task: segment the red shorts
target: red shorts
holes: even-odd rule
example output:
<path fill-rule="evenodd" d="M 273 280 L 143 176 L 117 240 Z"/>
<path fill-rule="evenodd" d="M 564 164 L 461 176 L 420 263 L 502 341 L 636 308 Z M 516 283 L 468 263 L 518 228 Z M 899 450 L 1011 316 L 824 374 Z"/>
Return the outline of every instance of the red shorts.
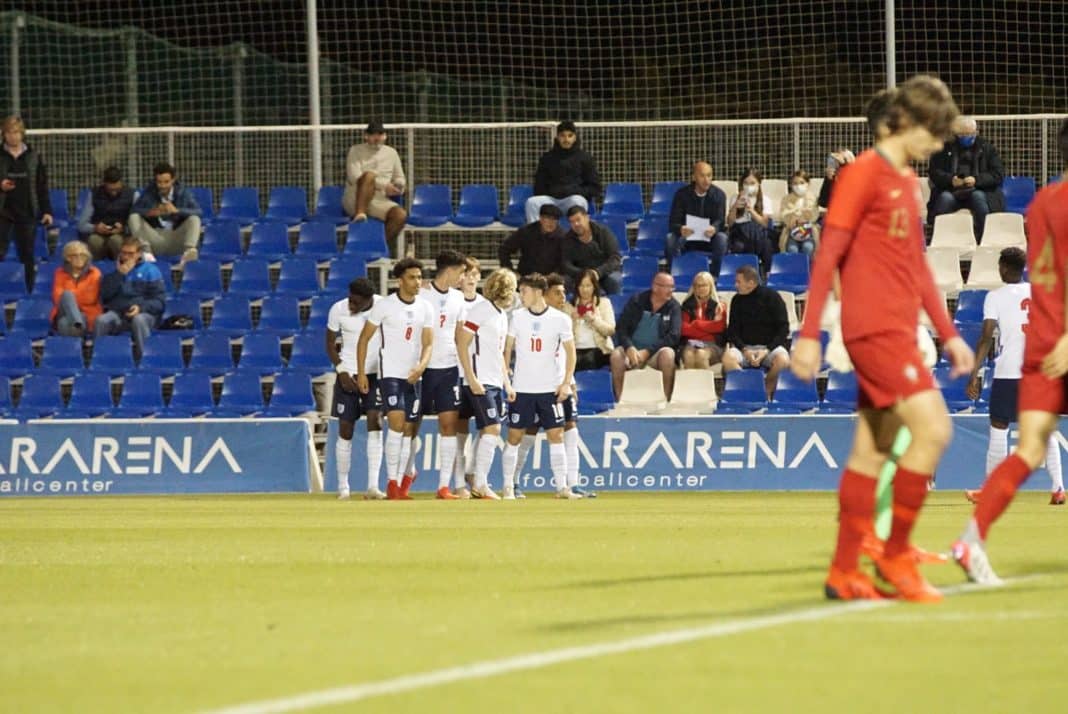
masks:
<path fill-rule="evenodd" d="M 1026 360 L 1022 370 L 1022 375 L 1019 387 L 1018 406 L 1018 413 L 1024 411 L 1038 411 L 1054 414 L 1063 414 L 1068 413 L 1068 376 L 1057 379 L 1050 379 L 1042 374 L 1040 368 L 1040 361 L 1032 362 Z"/>
<path fill-rule="evenodd" d="M 858 409 L 885 409 L 912 395 L 936 388 L 930 370 L 925 366 L 914 331 L 910 333 L 890 332 L 865 336 L 845 343 L 857 377 L 858 385 Z"/>

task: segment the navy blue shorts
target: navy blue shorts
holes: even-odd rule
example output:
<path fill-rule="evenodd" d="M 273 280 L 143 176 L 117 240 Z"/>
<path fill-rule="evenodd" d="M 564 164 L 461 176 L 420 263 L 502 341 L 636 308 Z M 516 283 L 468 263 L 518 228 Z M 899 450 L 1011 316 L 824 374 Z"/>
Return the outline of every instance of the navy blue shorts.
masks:
<path fill-rule="evenodd" d="M 1017 421 L 1018 395 L 1020 379 L 999 379 L 995 378 L 992 382 L 989 409 L 989 416 L 992 421 L 1011 423 Z"/>
<path fill-rule="evenodd" d="M 384 378 L 379 381 L 379 386 L 381 409 L 386 412 L 397 411 L 405 411 L 406 422 L 415 422 L 420 418 L 421 384 L 412 385 L 406 379 L 396 378 Z"/>
<path fill-rule="evenodd" d="M 381 396 L 379 391 L 377 375 L 367 375 L 370 389 L 366 395 L 358 392 L 349 392 L 342 388 L 340 380 L 335 381 L 331 414 L 340 420 L 355 423 L 362 415 L 366 415 L 369 411 L 381 411 Z"/>
<path fill-rule="evenodd" d="M 422 395 L 423 401 L 421 414 L 426 415 L 438 414 L 451 411 L 458 411 L 461 403 L 461 394 L 458 367 L 440 369 L 425 369 L 422 378 Z"/>
<path fill-rule="evenodd" d="M 577 421 L 578 417 L 578 413 L 577 402 L 574 394 L 571 394 L 561 403 L 563 407 L 564 421 L 569 422 Z"/>
<path fill-rule="evenodd" d="M 562 427 L 564 423 L 564 405 L 557 402 L 555 394 L 551 393 L 531 394 L 518 393 L 515 401 L 509 405 L 509 424 L 511 428 L 524 429 L 533 426 L 539 426 L 546 430 Z"/>
<path fill-rule="evenodd" d="M 460 411 L 460 417 L 465 420 L 474 417 L 478 430 L 483 429 L 491 425 L 500 425 L 504 419 L 506 411 L 504 401 L 503 393 L 500 387 L 484 385 L 485 395 L 474 395 L 468 386 L 464 385 L 462 389 L 463 401 Z M 465 412 L 469 415 L 464 416 Z"/>

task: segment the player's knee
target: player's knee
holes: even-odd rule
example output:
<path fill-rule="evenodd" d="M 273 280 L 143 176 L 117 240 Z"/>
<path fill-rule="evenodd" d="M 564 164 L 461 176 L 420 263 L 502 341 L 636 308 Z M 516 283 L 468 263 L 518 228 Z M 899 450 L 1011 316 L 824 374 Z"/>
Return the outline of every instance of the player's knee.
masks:
<path fill-rule="evenodd" d="M 941 414 L 924 423 L 924 428 L 918 436 L 930 446 L 942 451 L 948 446 L 952 438 L 952 421 L 948 414 Z M 912 438 L 916 438 L 916 433 Z"/>
<path fill-rule="evenodd" d="M 360 175 L 358 179 L 358 185 L 365 186 L 369 184 L 374 184 L 376 177 L 375 172 L 371 171 L 366 171 Z"/>

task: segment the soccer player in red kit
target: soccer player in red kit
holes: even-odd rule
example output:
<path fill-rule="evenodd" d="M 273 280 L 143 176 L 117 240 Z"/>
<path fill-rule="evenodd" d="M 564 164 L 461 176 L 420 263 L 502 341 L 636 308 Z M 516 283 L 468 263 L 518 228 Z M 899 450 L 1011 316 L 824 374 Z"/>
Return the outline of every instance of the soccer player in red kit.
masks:
<path fill-rule="evenodd" d="M 940 148 L 959 112 L 945 83 L 931 76 L 917 76 L 877 98 L 885 104 L 886 128 L 872 148 L 840 171 L 819 249 L 815 256 L 804 322 L 791 359 L 791 368 L 801 379 L 815 379 L 821 364 L 819 322 L 835 270 L 840 274 L 842 336 L 858 377 L 858 420 L 854 441 L 839 487 L 839 530 L 835 553 L 824 589 L 828 599 L 877 599 L 885 596 L 859 568 L 859 555 L 864 536 L 872 532 L 877 479 L 902 424 L 913 434 L 911 445 L 897 461 L 891 533 L 882 552 L 874 558 L 881 574 L 903 600 L 935 603 L 943 596 L 920 575 L 909 537 L 927 493 L 927 483 L 950 439 L 952 427 L 943 398 L 924 364 L 916 338 L 921 305 L 932 319 L 956 374 L 969 374 L 975 356 L 954 329 L 924 257 L 919 183 L 908 162 L 924 160 Z"/>
<path fill-rule="evenodd" d="M 1068 180 L 1045 186 L 1038 194 L 1027 212 L 1029 276 L 1032 287 L 1029 320 L 1025 337 L 1025 350 L 1018 398 L 1019 440 L 1015 451 L 990 473 L 979 495 L 977 505 L 964 533 L 951 549 L 954 558 L 972 581 L 983 584 L 1000 584 L 1000 580 L 991 568 L 985 552 L 985 541 L 992 524 L 1007 508 L 1019 487 L 1044 460 L 1047 442 L 1059 423 L 1059 415 L 1068 412 L 1068 333 L 1065 318 L 1068 304 Z M 1059 132 L 1059 146 L 1066 165 L 1065 179 L 1068 179 L 1068 121 L 1064 121 Z"/>

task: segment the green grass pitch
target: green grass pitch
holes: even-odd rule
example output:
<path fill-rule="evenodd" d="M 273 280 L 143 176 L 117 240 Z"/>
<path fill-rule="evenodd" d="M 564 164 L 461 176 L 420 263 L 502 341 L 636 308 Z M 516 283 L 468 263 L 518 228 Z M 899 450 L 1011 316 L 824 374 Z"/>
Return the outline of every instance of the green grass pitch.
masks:
<path fill-rule="evenodd" d="M 822 600 L 822 585 L 835 532 L 835 497 L 826 493 L 608 494 L 595 501 L 565 502 L 536 497 L 516 502 L 338 502 L 330 496 L 202 497 L 2 500 L 0 508 L 0 711 L 157 712 L 201 711 L 534 653 L 781 614 L 787 622 L 730 635 L 579 660 L 315 708 L 323 712 L 904 712 L 1063 712 L 1068 706 L 1068 510 L 1048 506 L 1042 493 L 1023 493 L 995 529 L 989 550 L 996 569 L 1014 583 L 999 590 L 963 590 L 935 606 L 896 604 L 871 610 L 837 612 L 815 621 L 789 622 L 790 613 L 843 606 Z M 930 549 L 946 549 L 971 511 L 961 494 L 934 492 L 919 524 L 916 541 Z M 926 567 L 932 582 L 949 586 L 964 582 L 956 565 Z"/>

